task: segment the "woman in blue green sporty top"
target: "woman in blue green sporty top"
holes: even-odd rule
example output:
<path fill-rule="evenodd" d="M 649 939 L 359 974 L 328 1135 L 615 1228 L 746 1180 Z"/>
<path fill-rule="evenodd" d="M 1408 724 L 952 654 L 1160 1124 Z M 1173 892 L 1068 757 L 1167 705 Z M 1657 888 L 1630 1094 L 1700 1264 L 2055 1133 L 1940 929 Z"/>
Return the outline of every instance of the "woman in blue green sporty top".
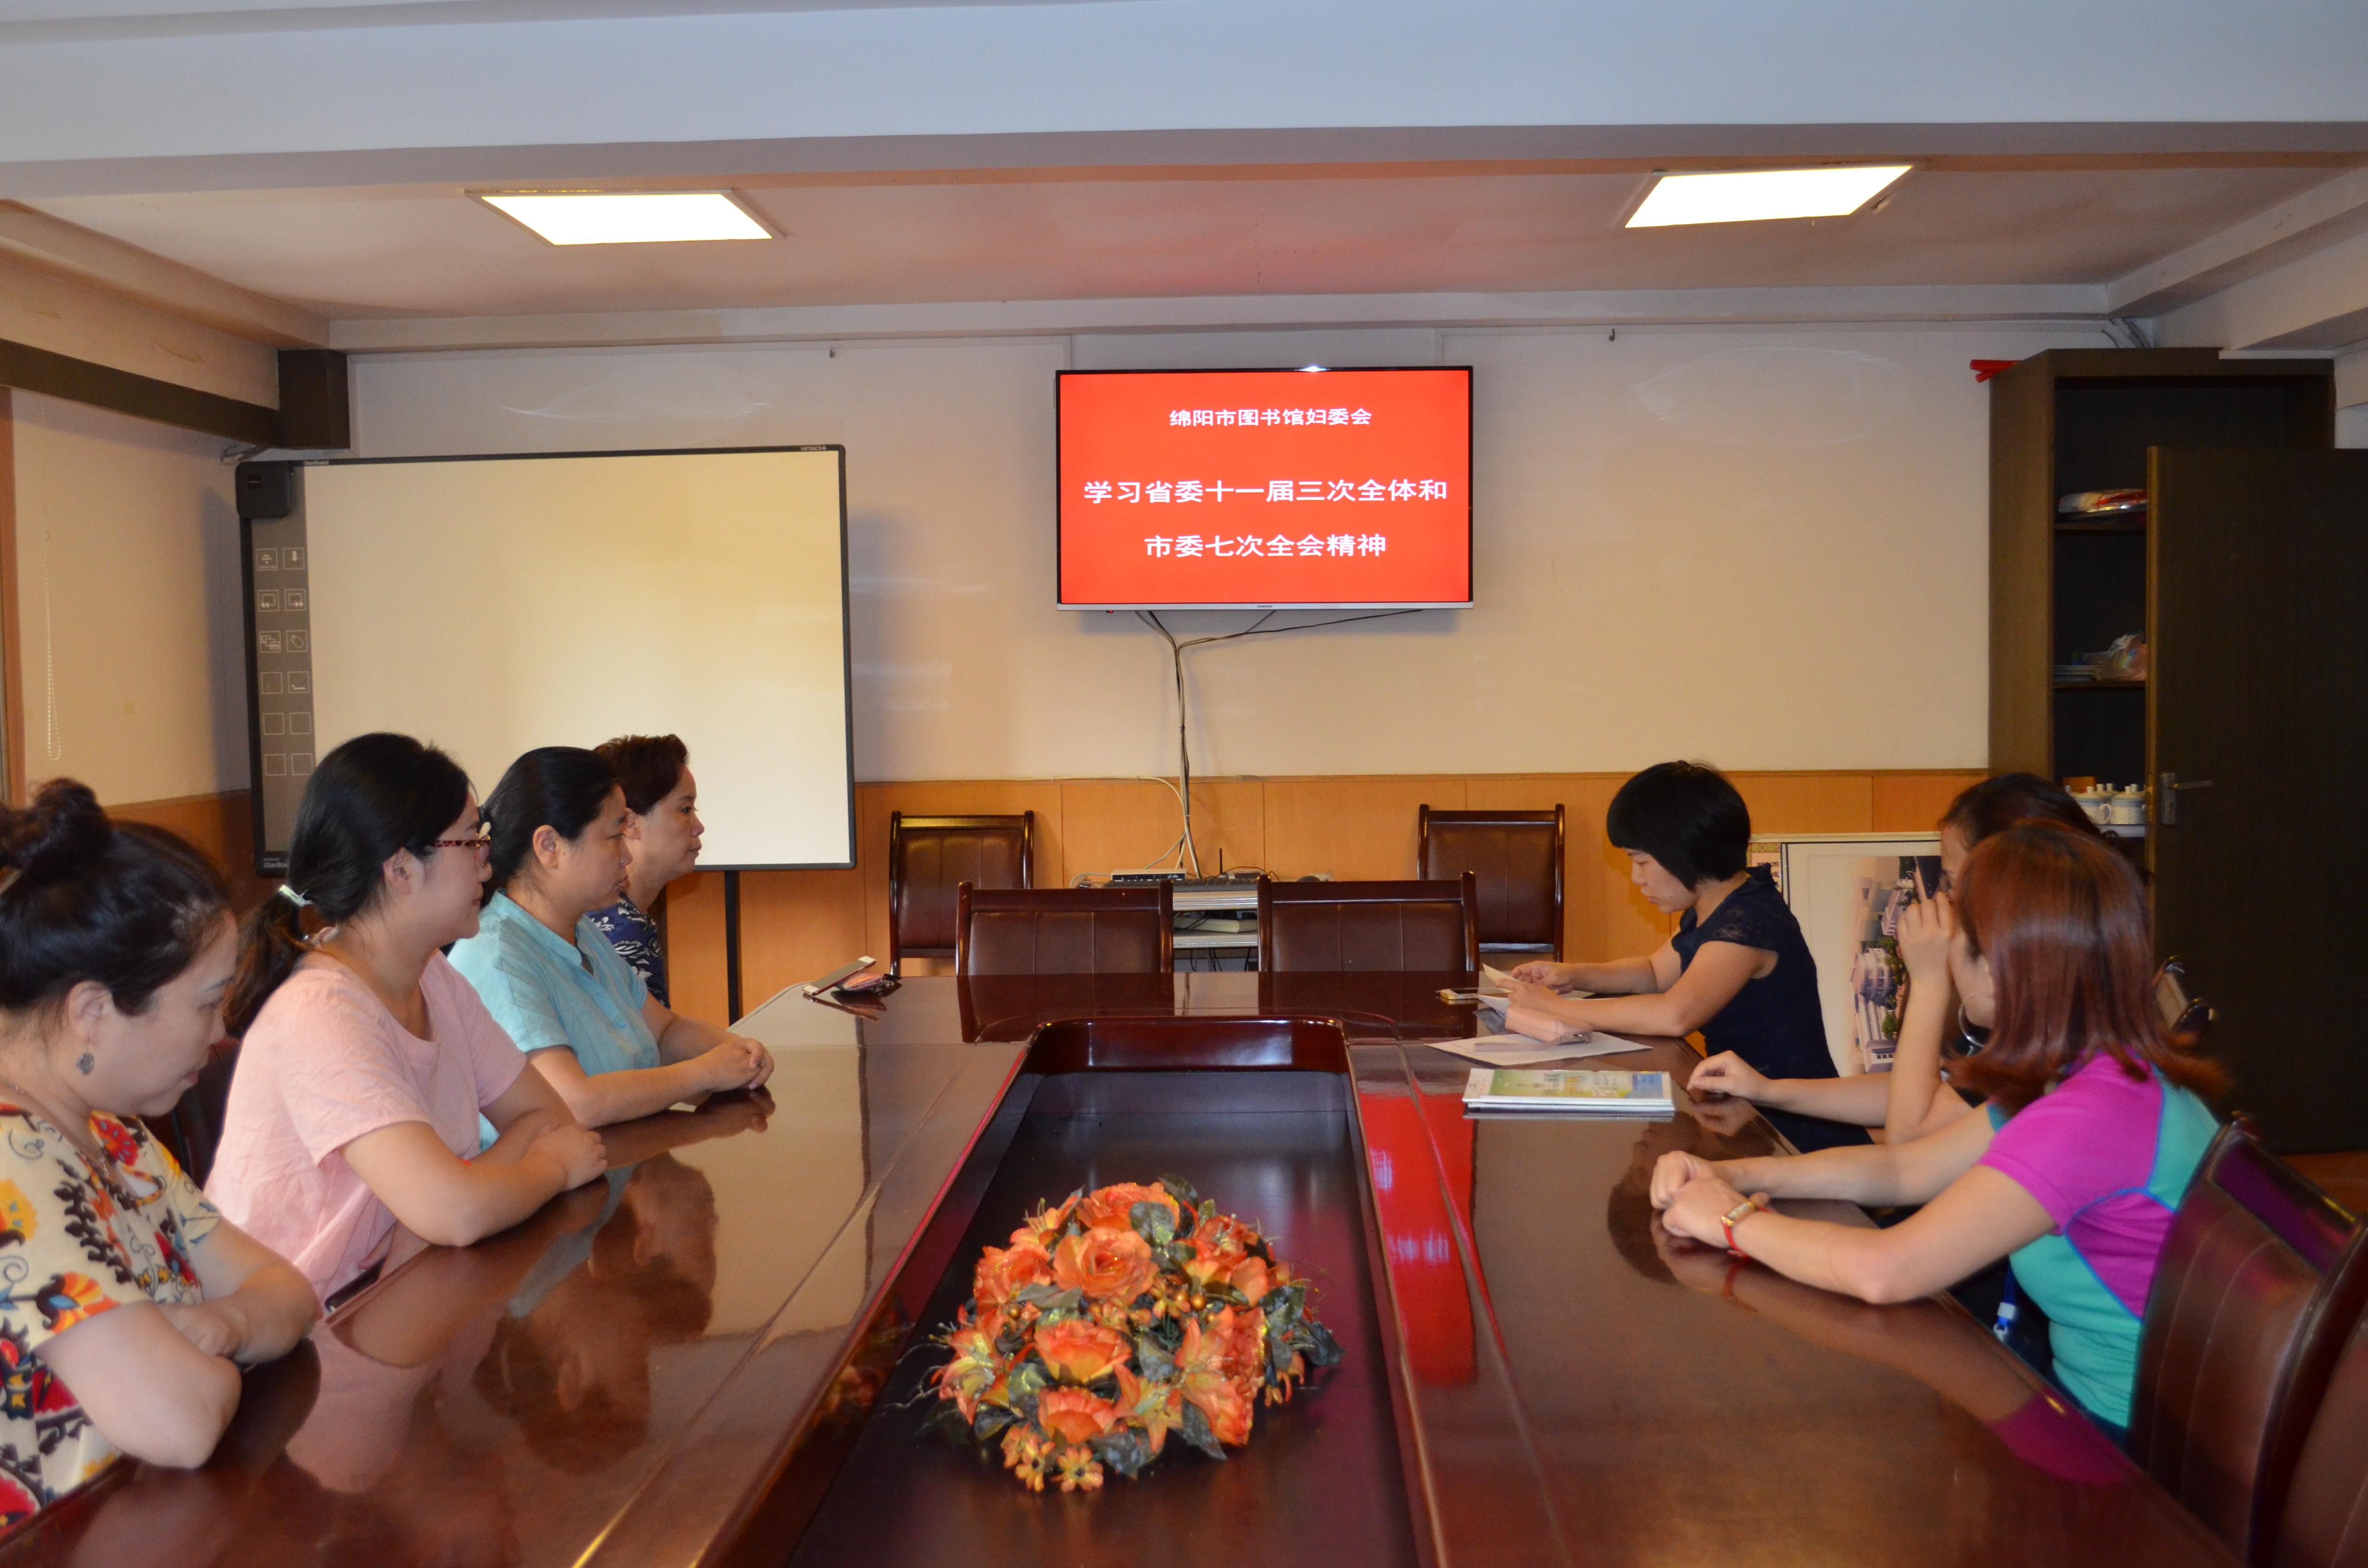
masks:
<path fill-rule="evenodd" d="M 478 934 L 456 944 L 450 961 L 471 982 L 494 1017 L 587 1128 L 630 1119 L 713 1093 L 757 1088 L 771 1075 L 773 1060 L 759 1043 L 676 1013 L 656 998 L 586 915 L 615 903 L 626 870 L 624 794 L 609 765 L 590 750 L 547 746 L 525 754 L 511 766 L 487 801 L 492 872 Z"/>
<path fill-rule="evenodd" d="M 1967 1022 L 1992 1030 L 1982 1052 L 1950 1068 L 1951 1079 L 1988 1098 L 1985 1114 L 1964 1116 L 1912 1142 L 1782 1157 L 1710 1163 L 1680 1152 L 1663 1156 L 1651 1193 L 1671 1233 L 1731 1248 L 1795 1279 L 1876 1302 L 1929 1295 L 2007 1256 L 2019 1287 L 2048 1314 L 2055 1377 L 2092 1416 L 2120 1437 L 2127 1426 L 2146 1300 L 2177 1208 L 2217 1127 L 2201 1097 L 2225 1082 L 2219 1068 L 2169 1042 L 2151 996 L 2152 952 L 2144 891 L 2126 859 L 2099 837 L 2051 823 L 2026 822 L 1984 840 L 1964 862 L 1948 965 Z M 1767 1212 L 1769 1196 L 1846 1199 L 1867 1206 L 1923 1205 L 1892 1229 L 1861 1229 Z"/>

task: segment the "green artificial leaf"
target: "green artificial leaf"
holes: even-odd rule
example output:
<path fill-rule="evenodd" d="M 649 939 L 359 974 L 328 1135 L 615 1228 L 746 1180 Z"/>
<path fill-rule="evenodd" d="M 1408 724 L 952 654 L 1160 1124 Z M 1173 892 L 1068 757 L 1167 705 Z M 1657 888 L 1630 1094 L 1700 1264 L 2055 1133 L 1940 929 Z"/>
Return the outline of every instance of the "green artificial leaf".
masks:
<path fill-rule="evenodd" d="M 1174 1318 L 1161 1318 L 1156 1320 L 1144 1331 L 1144 1336 L 1149 1339 L 1171 1358 L 1180 1350 L 1184 1336 L 1182 1323 Z"/>
<path fill-rule="evenodd" d="M 1136 1371 L 1145 1381 L 1162 1381 L 1174 1377 L 1176 1367 L 1168 1347 L 1164 1347 L 1149 1333 L 1136 1336 L 1134 1347 Z"/>
<path fill-rule="evenodd" d="M 1301 1350 L 1312 1366 L 1329 1367 L 1341 1362 L 1344 1353 L 1334 1335 L 1324 1325 L 1311 1319 L 1303 1321 L 1295 1333 L 1305 1339 Z"/>
<path fill-rule="evenodd" d="M 1177 1216 L 1167 1205 L 1150 1200 L 1142 1200 L 1132 1205 L 1129 1212 L 1130 1223 L 1136 1233 L 1156 1248 L 1173 1241 L 1176 1233 Z"/>
<path fill-rule="evenodd" d="M 973 1440 L 973 1425 L 963 1418 L 955 1402 L 949 1399 L 941 1399 L 936 1402 L 922 1423 L 922 1432 L 924 1436 L 934 1435 L 952 1441 L 967 1444 Z"/>
<path fill-rule="evenodd" d="M 1181 1420 L 1177 1431 L 1190 1446 L 1212 1458 L 1222 1461 L 1226 1458 L 1223 1445 L 1216 1437 L 1204 1414 L 1199 1406 L 1188 1401 L 1183 1403 Z"/>
<path fill-rule="evenodd" d="M 1074 1313 L 1083 1306 L 1082 1291 L 1060 1290 L 1052 1284 L 1038 1283 L 1027 1286 L 1015 1293 L 1012 1299 L 1015 1303 L 1035 1306 L 1043 1313 L 1066 1312 Z"/>
<path fill-rule="evenodd" d="M 1178 1202 L 1180 1208 L 1189 1214 L 1198 1209 L 1204 1219 L 1210 1210 L 1202 1204 L 1199 1195 L 1190 1183 L 1178 1176 L 1165 1176 L 1158 1178 L 1156 1185 L 1165 1188 Z"/>
<path fill-rule="evenodd" d="M 1203 1288 L 1203 1294 L 1209 1301 L 1239 1308 L 1247 1308 L 1251 1303 L 1244 1292 L 1229 1284 L 1221 1282 L 1212 1282 Z"/>
<path fill-rule="evenodd" d="M 1260 1304 L 1268 1321 L 1270 1334 L 1284 1334 L 1302 1319 L 1307 1286 L 1303 1283 L 1294 1283 L 1270 1290 Z"/>
<path fill-rule="evenodd" d="M 1107 1468 L 1130 1480 L 1137 1479 L 1155 1458 L 1146 1434 L 1139 1427 L 1126 1426 L 1093 1437 L 1088 1445 L 1097 1460 Z"/>
<path fill-rule="evenodd" d="M 977 1415 L 971 1427 L 971 1434 L 978 1443 L 992 1443 L 1008 1428 L 1021 1420 L 1019 1413 L 1000 1405 L 983 1403 L 977 1408 Z"/>
<path fill-rule="evenodd" d="M 1106 1401 L 1116 1402 L 1120 1392 L 1119 1379 L 1113 1371 L 1085 1385 L 1088 1392 Z"/>

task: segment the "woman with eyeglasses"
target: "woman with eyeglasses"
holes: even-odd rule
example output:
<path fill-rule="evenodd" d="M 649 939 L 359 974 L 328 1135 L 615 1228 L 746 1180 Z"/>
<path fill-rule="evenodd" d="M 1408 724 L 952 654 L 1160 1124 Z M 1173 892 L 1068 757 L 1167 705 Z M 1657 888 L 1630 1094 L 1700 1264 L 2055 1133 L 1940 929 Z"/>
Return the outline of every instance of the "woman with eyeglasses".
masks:
<path fill-rule="evenodd" d="M 427 1243 L 461 1246 L 509 1227 L 607 1168 L 603 1148 L 516 1046 L 440 949 L 474 933 L 487 860 L 477 805 L 465 774 L 446 754 L 406 736 L 373 733 L 345 743 L 322 758 L 298 804 L 285 886 L 250 916 L 229 1018 L 244 1040 L 209 1192 L 226 1214 L 291 1257 L 324 1300 L 333 1302 L 377 1274 L 401 1226 Z M 308 939 L 302 920 L 308 909 L 324 924 Z M 495 1135 L 481 1139 L 481 1113 Z"/>
<path fill-rule="evenodd" d="M 761 1044 L 675 1012 L 655 995 L 588 916 L 615 903 L 627 873 L 626 795 L 609 764 L 589 749 L 545 746 L 527 753 L 511 765 L 486 804 L 491 825 L 491 889 L 478 933 L 456 946 L 452 961 L 580 1121 L 595 1127 L 644 1116 L 710 1094 L 759 1088 L 772 1074 L 773 1059 Z"/>
<path fill-rule="evenodd" d="M 1956 927 L 1952 887 L 1975 846 L 2019 822 L 2043 820 L 2102 841 L 2102 835 L 2066 790 L 2030 773 L 2009 773 L 1977 782 L 1958 794 L 1939 824 L 1942 884 L 1935 895 L 1907 906 L 1896 938 L 1910 981 L 1890 1072 L 1830 1078 L 1770 1078 L 1730 1051 L 1713 1055 L 1693 1071 L 1688 1085 L 1690 1095 L 1725 1095 L 1783 1111 L 1881 1129 L 1893 1142 L 1937 1131 L 1966 1114 L 1975 1103 L 1943 1085 L 1943 1056 L 1975 1047 L 1979 1037 L 1965 1030 L 1949 973 L 1948 950 Z"/>
<path fill-rule="evenodd" d="M 1941 1290 L 2007 1256 L 2019 1287 L 2048 1314 L 2055 1378 L 2116 1438 L 2127 1428 L 2146 1297 L 2179 1203 L 2217 1127 L 2202 1097 L 2226 1085 L 2218 1067 L 2170 1040 L 2151 996 L 2151 938 L 2143 887 L 2126 858 L 2095 834 L 2029 820 L 1987 837 L 1965 859 L 1947 963 L 1968 1024 L 1991 1031 L 1987 1045 L 1952 1072 L 1987 1100 L 1981 1110 L 1909 1142 L 1779 1158 L 1709 1162 L 1682 1152 L 1662 1157 L 1650 1195 L 1670 1233 L 1756 1259 L 1789 1278 L 1874 1302 L 1908 1301 Z M 1770 1198 L 1839 1199 L 1868 1206 L 1922 1206 L 1890 1229 L 1862 1228 L 1773 1213 Z"/>
<path fill-rule="evenodd" d="M 241 1366 L 279 1358 L 303 1337 L 318 1314 L 310 1289 L 286 1261 L 216 1211 L 139 1119 L 170 1112 L 222 1039 L 222 1001 L 237 952 L 228 892 L 218 871 L 188 844 L 157 828 L 110 822 L 86 786 L 56 779 L 21 811 L 0 806 L 0 1525 L 16 1524 L 105 1470 L 122 1453 L 165 1466 L 195 1467 L 207 1460 L 241 1401 Z"/>

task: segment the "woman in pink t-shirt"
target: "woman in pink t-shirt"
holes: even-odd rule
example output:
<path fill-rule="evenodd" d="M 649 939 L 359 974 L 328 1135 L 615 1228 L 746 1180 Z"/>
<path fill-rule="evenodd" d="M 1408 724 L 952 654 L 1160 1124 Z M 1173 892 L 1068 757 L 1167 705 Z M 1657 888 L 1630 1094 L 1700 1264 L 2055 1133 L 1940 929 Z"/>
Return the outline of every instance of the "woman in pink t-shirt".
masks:
<path fill-rule="evenodd" d="M 478 808 L 463 771 L 441 752 L 405 736 L 376 733 L 347 742 L 321 759 L 298 806 L 287 885 L 251 917 L 228 1016 L 244 1040 L 209 1192 L 223 1211 L 290 1256 L 324 1300 L 334 1299 L 382 1265 L 398 1223 L 428 1243 L 462 1246 L 509 1226 L 606 1169 L 602 1146 L 522 1056 L 439 949 L 476 931 L 479 891 L 489 871 Z M 306 906 L 327 923 L 309 942 L 299 932 Z M 480 1112 L 498 1135 L 480 1149 Z"/>

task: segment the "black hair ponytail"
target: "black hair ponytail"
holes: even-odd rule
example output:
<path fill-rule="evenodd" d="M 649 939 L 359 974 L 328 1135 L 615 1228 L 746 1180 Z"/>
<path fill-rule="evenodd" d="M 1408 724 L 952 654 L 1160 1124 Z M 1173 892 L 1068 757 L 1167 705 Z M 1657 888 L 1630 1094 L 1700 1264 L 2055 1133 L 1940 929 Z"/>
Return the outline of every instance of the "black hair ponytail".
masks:
<path fill-rule="evenodd" d="M 286 884 L 249 916 L 244 933 L 240 968 L 226 1009 L 227 1027 L 243 1034 L 308 950 L 303 933 L 302 911 L 315 908 L 324 925 L 341 924 L 368 909 L 381 894 L 385 861 L 404 849 L 424 860 L 434 852 L 430 846 L 466 810 L 470 787 L 466 773 L 444 752 L 407 736 L 378 732 L 348 740 L 323 757 L 303 789 L 291 837 Z"/>
<path fill-rule="evenodd" d="M 219 870 L 196 848 L 168 831 L 142 824 L 112 823 L 85 784 L 59 778 L 42 785 L 25 810 L 0 808 L 0 1013 L 21 1014 L 59 1002 L 74 985 L 89 981 L 105 986 L 119 1010 L 135 1015 L 144 1011 L 159 989 L 194 963 L 231 905 L 228 889 Z"/>
<path fill-rule="evenodd" d="M 491 825 L 491 875 L 486 884 L 485 899 L 511 885 L 531 858 L 533 835 L 541 826 L 552 826 L 563 838 L 573 842 L 600 815 L 609 795 L 620 787 L 616 771 L 598 753 L 579 747 L 539 747 L 519 756 L 506 772 L 484 805 Z"/>

